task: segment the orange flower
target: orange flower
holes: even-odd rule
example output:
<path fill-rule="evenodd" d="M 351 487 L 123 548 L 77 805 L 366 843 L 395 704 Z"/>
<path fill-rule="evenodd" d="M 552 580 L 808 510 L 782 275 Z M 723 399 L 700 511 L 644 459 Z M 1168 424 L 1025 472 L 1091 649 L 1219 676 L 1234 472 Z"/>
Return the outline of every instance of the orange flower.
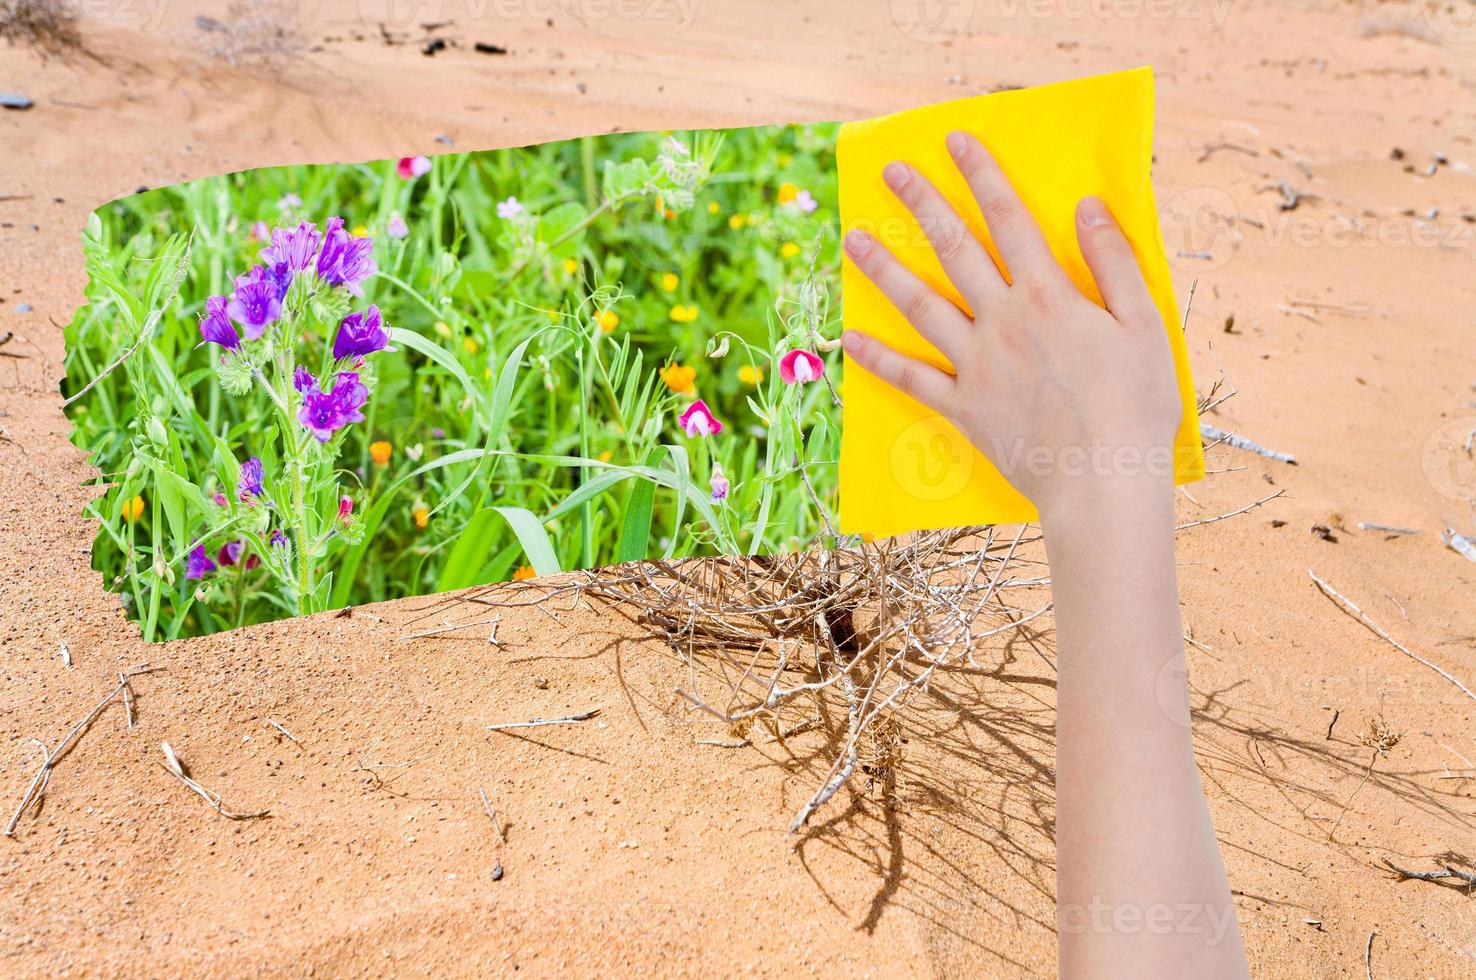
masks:
<path fill-rule="evenodd" d="M 678 394 L 694 394 L 696 369 L 674 362 L 661 369 L 661 379 L 670 390 Z"/>
<path fill-rule="evenodd" d="M 526 580 L 536 577 L 536 572 L 531 566 L 523 565 L 516 570 L 513 576 L 514 580 Z"/>
<path fill-rule="evenodd" d="M 391 442 L 380 440 L 370 444 L 369 451 L 372 462 L 377 465 L 382 466 L 387 465 L 391 457 L 393 448 Z"/>
<path fill-rule="evenodd" d="M 798 196 L 800 189 L 793 183 L 785 182 L 779 187 L 777 196 L 779 204 L 788 204 L 794 201 Z"/>
<path fill-rule="evenodd" d="M 423 506 L 418 506 L 412 512 L 412 517 L 417 528 L 422 530 L 426 528 L 428 524 L 430 514 L 428 509 Z"/>
<path fill-rule="evenodd" d="M 127 521 L 132 522 L 137 520 L 141 515 L 145 508 L 145 503 L 144 499 L 141 495 L 137 495 L 122 504 L 122 515 Z"/>

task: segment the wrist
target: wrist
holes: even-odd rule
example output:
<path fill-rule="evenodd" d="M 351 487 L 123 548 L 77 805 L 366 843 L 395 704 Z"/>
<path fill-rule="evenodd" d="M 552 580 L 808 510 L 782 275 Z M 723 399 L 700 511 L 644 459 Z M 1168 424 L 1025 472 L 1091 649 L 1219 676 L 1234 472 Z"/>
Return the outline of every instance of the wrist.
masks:
<path fill-rule="evenodd" d="M 1042 529 L 1047 539 L 1080 532 L 1095 537 L 1114 536 L 1116 532 L 1130 528 L 1140 531 L 1148 531 L 1157 527 L 1172 533 L 1174 484 L 1171 476 L 1145 476 L 1132 477 L 1076 478 L 1064 481 L 1036 502 Z"/>

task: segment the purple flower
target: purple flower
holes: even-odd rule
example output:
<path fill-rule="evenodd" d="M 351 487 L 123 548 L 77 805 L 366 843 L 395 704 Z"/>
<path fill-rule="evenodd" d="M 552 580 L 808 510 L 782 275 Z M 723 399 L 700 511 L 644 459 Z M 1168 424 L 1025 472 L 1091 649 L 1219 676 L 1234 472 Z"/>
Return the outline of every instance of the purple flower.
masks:
<path fill-rule="evenodd" d="M 511 196 L 504 201 L 500 202 L 496 206 L 496 212 L 499 218 L 506 219 L 514 218 L 523 213 L 524 207 L 515 196 Z"/>
<path fill-rule="evenodd" d="M 254 239 L 261 241 L 267 241 L 271 236 L 271 231 L 268 225 L 265 221 L 257 221 L 252 224 L 251 234 Z"/>
<path fill-rule="evenodd" d="M 276 320 L 281 312 L 282 287 L 278 272 L 262 266 L 256 266 L 247 273 L 235 279 L 235 295 L 227 307 L 230 316 L 243 327 L 247 339 L 255 340 L 261 337 L 268 325 Z"/>
<path fill-rule="evenodd" d="M 269 539 L 270 546 L 276 548 L 281 548 L 286 546 L 288 542 L 286 535 L 280 528 L 272 529 Z"/>
<path fill-rule="evenodd" d="M 388 350 L 389 337 L 382 325 L 381 314 L 376 305 L 370 305 L 366 311 L 349 314 L 342 319 L 334 341 L 333 354 L 336 359 L 363 357 L 380 350 Z"/>
<path fill-rule="evenodd" d="M 185 579 L 201 579 L 216 569 L 217 565 L 207 554 L 204 544 L 198 544 L 187 555 Z"/>
<path fill-rule="evenodd" d="M 800 190 L 797 194 L 792 203 L 802 212 L 807 214 L 815 211 L 818 207 L 818 203 L 808 190 Z"/>
<path fill-rule="evenodd" d="M 363 421 L 365 416 L 359 410 L 367 403 L 368 388 L 360 381 L 356 372 L 342 372 L 336 376 L 332 389 L 326 393 L 314 387 L 304 393 L 299 418 L 300 422 L 311 431 L 318 441 L 326 443 L 336 431 L 354 422 Z"/>
<path fill-rule="evenodd" d="M 711 492 L 711 498 L 714 503 L 720 502 L 727 499 L 730 491 L 730 482 L 723 472 L 720 466 L 714 463 L 710 482 Z"/>
<path fill-rule="evenodd" d="M 280 211 L 285 213 L 294 209 L 302 206 L 303 200 L 295 193 L 289 192 L 277 200 L 277 206 Z"/>
<path fill-rule="evenodd" d="M 295 369 L 293 375 L 293 386 L 296 391 L 300 393 L 305 393 L 310 389 L 317 387 L 317 381 L 307 368 L 299 364 Z"/>
<path fill-rule="evenodd" d="M 240 337 L 232 323 L 228 311 L 228 302 L 225 296 L 212 296 L 206 300 L 206 311 L 200 319 L 199 327 L 204 343 L 214 343 L 228 350 L 234 350 L 240 347 Z"/>
<path fill-rule="evenodd" d="M 263 464 L 258 457 L 253 456 L 241 464 L 238 485 L 238 495 L 240 500 L 246 501 L 249 496 L 261 496 L 263 492 L 262 481 L 264 474 Z"/>
<path fill-rule="evenodd" d="M 270 266 L 285 264 L 288 273 L 293 274 L 303 271 L 311 265 L 321 243 L 321 236 L 313 223 L 304 221 L 295 229 L 274 228 L 271 232 L 271 244 L 260 252 L 261 259 Z"/>
<path fill-rule="evenodd" d="M 244 549 L 244 542 L 240 540 L 236 540 L 225 543 L 217 552 L 216 563 L 222 567 L 234 566 L 239 560 Z"/>
<path fill-rule="evenodd" d="M 212 502 L 218 506 L 224 508 L 229 506 L 229 501 L 223 493 L 217 491 L 212 496 Z"/>
<path fill-rule="evenodd" d="M 326 220 L 322 247 L 318 257 L 317 272 L 320 278 L 330 285 L 344 285 L 353 295 L 362 295 L 361 282 L 378 271 L 372 255 L 373 239 L 368 237 L 354 238 L 343 227 L 343 220 L 335 215 Z"/>
<path fill-rule="evenodd" d="M 393 239 L 403 239 L 409 235 L 409 229 L 403 217 L 396 211 L 388 220 L 386 226 L 386 234 Z"/>

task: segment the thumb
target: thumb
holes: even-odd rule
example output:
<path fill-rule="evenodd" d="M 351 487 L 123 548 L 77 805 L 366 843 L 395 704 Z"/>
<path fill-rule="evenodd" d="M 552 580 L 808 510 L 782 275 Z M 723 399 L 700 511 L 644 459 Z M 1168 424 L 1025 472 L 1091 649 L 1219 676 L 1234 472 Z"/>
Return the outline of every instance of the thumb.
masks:
<path fill-rule="evenodd" d="M 1157 322 L 1158 314 L 1149 294 L 1132 248 L 1103 202 L 1097 197 L 1082 198 L 1077 207 L 1077 231 L 1080 248 L 1109 312 L 1120 322 L 1128 326 Z"/>

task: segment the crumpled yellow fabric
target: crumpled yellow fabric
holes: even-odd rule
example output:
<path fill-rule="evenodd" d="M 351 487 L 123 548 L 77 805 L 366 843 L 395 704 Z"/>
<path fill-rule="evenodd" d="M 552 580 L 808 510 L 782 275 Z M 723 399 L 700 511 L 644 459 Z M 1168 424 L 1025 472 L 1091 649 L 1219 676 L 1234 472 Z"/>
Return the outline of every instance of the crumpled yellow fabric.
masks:
<path fill-rule="evenodd" d="M 1205 475 L 1195 395 L 1151 186 L 1153 80 L 1151 68 L 1145 68 L 937 104 L 843 126 L 837 144 L 842 229 L 862 228 L 876 234 L 904 263 L 939 292 L 967 310 L 911 216 L 882 182 L 882 168 L 893 159 L 903 159 L 931 179 L 999 261 L 979 210 L 944 146 L 947 133 L 956 129 L 973 133 L 989 148 L 1040 225 L 1055 256 L 1078 287 L 1094 301 L 1102 302 L 1077 244 L 1074 209 L 1082 196 L 1102 197 L 1131 242 L 1170 339 L 1185 412 L 1175 451 L 1175 477 L 1182 484 Z M 949 422 L 845 359 L 839 521 L 843 532 L 888 536 L 921 529 L 1036 520 L 1037 510 Z M 865 331 L 903 352 L 947 369 L 947 361 L 908 324 L 903 316 L 853 264 L 846 260 L 842 275 L 844 327 Z"/>

